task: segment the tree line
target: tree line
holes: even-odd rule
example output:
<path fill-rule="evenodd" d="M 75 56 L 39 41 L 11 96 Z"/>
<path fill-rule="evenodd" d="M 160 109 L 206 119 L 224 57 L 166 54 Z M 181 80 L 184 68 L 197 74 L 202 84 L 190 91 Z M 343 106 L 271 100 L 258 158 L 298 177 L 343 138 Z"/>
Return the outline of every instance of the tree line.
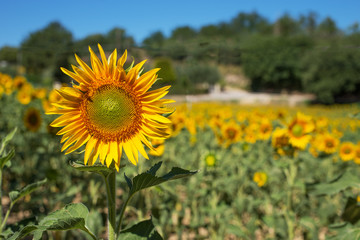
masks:
<path fill-rule="evenodd" d="M 48 78 L 50 83 L 53 79 L 64 81 L 66 77 L 59 70 L 60 66 L 68 67 L 73 61 L 73 53 L 75 52 L 84 58 L 88 58 L 88 47 L 101 43 L 105 50 L 111 51 L 116 47 L 120 53 L 127 48 L 135 58 L 139 55 L 149 57 L 155 67 L 163 67 L 159 74 L 164 80 L 158 84 L 173 84 L 173 93 L 190 93 L 203 92 L 223 79 L 218 69 L 219 66 L 235 66 L 242 69 L 244 73 L 250 80 L 249 89 L 253 91 L 297 91 L 315 93 L 321 103 L 356 100 L 360 90 L 360 28 L 357 22 L 345 29 L 340 29 L 332 18 L 326 17 L 320 21 L 316 13 L 310 12 L 295 18 L 286 13 L 275 21 L 271 22 L 256 12 L 251 13 L 240 13 L 229 21 L 216 24 L 210 24 L 197 29 L 187 26 L 176 27 L 169 36 L 165 36 L 160 30 L 151 34 L 140 43 L 136 43 L 132 37 L 128 35 L 124 29 L 114 28 L 106 34 L 94 34 L 79 40 L 74 40 L 71 32 L 57 22 L 51 23 L 43 29 L 30 34 L 21 44 L 20 48 L 3 47 L 0 51 L 0 59 L 5 60 L 11 64 L 21 63 L 27 70 L 27 74 L 43 82 L 44 76 Z"/>

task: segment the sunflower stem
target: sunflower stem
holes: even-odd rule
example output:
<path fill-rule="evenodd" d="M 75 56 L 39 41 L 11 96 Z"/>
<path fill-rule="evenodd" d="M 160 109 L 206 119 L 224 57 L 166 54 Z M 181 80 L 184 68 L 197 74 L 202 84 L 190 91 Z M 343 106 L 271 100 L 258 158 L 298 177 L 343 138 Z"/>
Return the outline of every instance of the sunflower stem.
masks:
<path fill-rule="evenodd" d="M 121 211 L 118 224 L 116 229 L 116 233 L 119 235 L 120 233 L 123 219 L 125 210 L 129 202 L 133 195 L 134 194 L 130 195 L 129 195 L 126 201 L 123 205 L 121 209 Z"/>
<path fill-rule="evenodd" d="M 2 204 L 2 200 L 1 202 L 2 198 L 2 169 L 0 169 L 0 223 L 2 226 L 3 222 L 3 215 Z M 2 232 L 2 227 L 0 230 L 0 235 Z"/>
<path fill-rule="evenodd" d="M 105 181 L 107 193 L 108 213 L 108 239 L 111 240 L 115 240 L 116 238 L 115 225 L 116 227 L 116 216 L 115 218 L 116 211 L 115 207 L 116 185 L 116 175 L 114 170 L 112 173 L 111 173 L 104 179 Z"/>

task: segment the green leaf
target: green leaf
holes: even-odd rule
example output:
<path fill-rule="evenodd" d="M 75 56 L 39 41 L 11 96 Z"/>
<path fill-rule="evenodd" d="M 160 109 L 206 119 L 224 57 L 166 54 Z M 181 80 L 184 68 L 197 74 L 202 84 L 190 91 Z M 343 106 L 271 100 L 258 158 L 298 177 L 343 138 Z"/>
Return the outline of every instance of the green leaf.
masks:
<path fill-rule="evenodd" d="M 78 203 L 74 204 L 69 204 L 67 205 L 63 208 L 51 213 L 43 219 L 40 221 L 39 225 L 48 227 L 48 229 L 57 230 L 66 230 L 76 228 L 73 224 L 80 224 L 77 226 L 81 227 L 85 224 L 85 220 L 89 212 L 86 206 L 81 203 Z"/>
<path fill-rule="evenodd" d="M 159 177 L 155 176 L 155 175 L 157 171 L 160 167 L 162 163 L 163 162 L 159 162 L 149 169 L 148 171 L 138 175 L 134 177 L 132 181 L 125 176 L 125 179 L 127 179 L 128 185 L 130 189 L 130 196 L 139 191 L 146 188 L 158 185 L 164 182 L 171 180 L 187 177 L 195 174 L 198 171 L 190 171 L 186 170 L 176 167 L 172 168 L 170 172 L 165 175 L 161 177 Z"/>
<path fill-rule="evenodd" d="M 6 156 L 2 157 L 0 157 L 0 169 L 4 169 L 3 168 L 7 163 L 10 160 L 15 156 L 15 151 L 13 148 Z"/>
<path fill-rule="evenodd" d="M 13 191 L 9 193 L 9 195 L 11 202 L 12 206 L 16 202 L 21 198 L 29 194 L 42 186 L 46 183 L 47 183 L 47 179 L 45 179 L 28 185 L 19 191 Z"/>
<path fill-rule="evenodd" d="M 159 233 L 156 230 L 153 224 L 151 219 L 143 221 L 142 221 L 131 227 L 120 232 L 118 239 L 125 240 L 161 240 L 163 239 Z"/>
<path fill-rule="evenodd" d="M 74 168 L 80 171 L 90 172 L 94 172 L 106 177 L 111 173 L 115 171 L 115 168 L 112 168 L 110 165 L 110 168 L 100 164 L 95 164 L 91 166 L 87 165 L 85 165 L 81 162 L 73 161 L 69 161 L 69 165 Z M 122 165 L 118 168 L 120 169 L 126 166 L 124 165 Z"/>
<path fill-rule="evenodd" d="M 353 227 L 352 225 L 348 224 L 343 224 L 342 227 L 330 228 L 333 230 L 337 230 L 337 235 L 333 237 L 332 237 L 328 239 L 335 240 L 351 240 L 360 239 L 360 228 L 358 227 Z"/>
<path fill-rule="evenodd" d="M 360 188 L 360 177 L 348 171 L 328 183 L 324 183 L 315 185 L 308 185 L 307 187 L 307 191 L 312 194 L 317 195 L 330 195 L 335 194 L 350 187 Z"/>
<path fill-rule="evenodd" d="M 346 204 L 344 211 L 342 215 L 342 219 L 345 221 L 352 223 L 350 224 L 355 224 L 356 222 L 360 220 L 360 207 L 358 204 L 357 200 L 354 198 L 349 197 Z"/>
<path fill-rule="evenodd" d="M 9 238 L 11 240 L 17 240 L 22 238 L 26 236 L 35 231 L 34 235 L 34 239 L 41 239 L 42 232 L 50 230 L 62 230 L 79 229 L 84 231 L 88 233 L 93 236 L 94 236 L 85 225 L 85 220 L 88 216 L 89 212 L 86 206 L 81 203 L 77 203 L 75 204 L 68 204 L 63 208 L 51 213 L 40 221 L 39 225 L 34 225 L 26 226 Z"/>
<path fill-rule="evenodd" d="M 8 143 L 14 136 L 17 130 L 17 128 L 16 128 L 11 132 L 2 140 L 0 150 L 0 156 L 1 156 L 5 148 Z"/>
<path fill-rule="evenodd" d="M 17 240 L 21 239 L 35 231 L 39 230 L 39 226 L 33 225 L 30 225 L 23 227 L 19 232 L 15 232 L 10 238 L 7 239 L 9 240 Z M 47 229 L 42 230 L 44 231 Z"/>

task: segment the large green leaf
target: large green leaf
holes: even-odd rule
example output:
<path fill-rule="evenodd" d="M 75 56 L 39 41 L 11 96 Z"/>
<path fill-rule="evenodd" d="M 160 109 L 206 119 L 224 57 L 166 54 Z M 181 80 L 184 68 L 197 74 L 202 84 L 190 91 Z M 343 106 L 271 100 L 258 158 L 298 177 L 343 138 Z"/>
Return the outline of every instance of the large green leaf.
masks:
<path fill-rule="evenodd" d="M 333 237 L 332 237 L 328 239 L 335 240 L 356 240 L 360 239 L 360 228 L 358 227 L 354 227 L 350 224 L 343 224 L 339 226 L 341 227 L 331 227 L 330 225 L 330 229 L 335 230 L 337 230 L 337 235 Z"/>
<path fill-rule="evenodd" d="M 0 156 L 1 156 L 5 148 L 8 143 L 14 136 L 17 130 L 17 128 L 16 128 L 11 132 L 1 141 L 0 150 Z"/>
<path fill-rule="evenodd" d="M 153 224 L 151 219 L 150 219 L 138 223 L 129 228 L 122 231 L 120 233 L 118 237 L 119 240 L 161 240 L 163 239 L 159 233 L 156 230 Z"/>
<path fill-rule="evenodd" d="M 42 186 L 46 183 L 47 183 L 47 179 L 45 179 L 28 185 L 19 191 L 11 191 L 9 194 L 9 195 L 11 202 L 12 205 L 20 199 L 25 196 L 31 193 Z"/>
<path fill-rule="evenodd" d="M 176 179 L 187 177 L 197 173 L 197 171 L 192 171 L 186 170 L 176 167 L 172 168 L 170 172 L 161 177 L 154 176 L 160 167 L 162 163 L 163 162 L 159 162 L 152 167 L 146 172 L 140 174 L 134 177 L 132 180 L 129 178 L 124 174 L 126 180 L 130 189 L 130 196 L 139 191 L 143 189 L 161 184 L 161 183 Z"/>
<path fill-rule="evenodd" d="M 42 232 L 49 230 L 55 230 L 57 231 L 62 230 L 79 229 L 84 231 L 88 233 L 93 236 L 93 235 L 85 225 L 85 220 L 88 216 L 89 212 L 86 206 L 81 203 L 74 204 L 68 204 L 63 208 L 51 213 L 40 221 L 38 225 L 33 225 L 27 226 L 23 228 L 18 232 L 16 232 L 13 236 L 8 239 L 13 240 L 17 240 L 22 238 L 34 232 L 34 239 L 41 239 L 42 235 Z"/>
<path fill-rule="evenodd" d="M 335 194 L 350 187 L 360 188 L 360 178 L 358 174 L 355 174 L 349 171 L 348 171 L 328 183 L 324 183 L 315 185 L 308 185 L 307 188 L 308 192 L 315 195 L 330 195 Z"/>
<path fill-rule="evenodd" d="M 6 156 L 2 157 L 0 157 L 0 169 L 4 169 L 3 168 L 9 160 L 11 160 L 15 155 L 15 151 L 13 148 Z"/>

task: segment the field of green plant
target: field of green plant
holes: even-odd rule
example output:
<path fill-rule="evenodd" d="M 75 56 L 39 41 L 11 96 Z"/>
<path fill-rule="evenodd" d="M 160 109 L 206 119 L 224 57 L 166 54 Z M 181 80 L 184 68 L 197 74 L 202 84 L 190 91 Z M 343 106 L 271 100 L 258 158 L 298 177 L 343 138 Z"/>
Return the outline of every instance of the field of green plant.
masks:
<path fill-rule="evenodd" d="M 171 123 L 167 131 L 170 137 L 164 141 L 151 140 L 156 151 L 148 151 L 149 161 L 139 155 L 139 164 L 135 167 L 124 157 L 121 163 L 127 165 L 116 174 L 117 187 L 116 207 L 120 207 L 127 198 L 128 185 L 124 176 L 132 177 L 145 171 L 158 162 L 162 162 L 162 167 L 157 175 L 165 175 L 173 166 L 191 170 L 198 170 L 197 174 L 175 181 L 170 181 L 150 189 L 145 189 L 133 197 L 124 216 L 123 226 L 131 226 L 141 220 L 152 219 L 158 233 L 165 239 L 360 239 L 360 146 L 358 113 L 360 109 L 357 105 L 307 106 L 293 108 L 274 106 L 242 106 L 235 104 L 218 103 L 184 104 L 176 103 L 168 106 L 176 112 L 170 115 Z M 49 126 L 56 116 L 43 114 L 59 96 L 56 92 L 41 88 L 35 88 L 21 76 L 13 78 L 5 74 L 0 74 L 0 139 L 2 143 L 0 151 L 2 186 L 2 209 L 4 214 L 10 213 L 2 220 L 2 236 L 6 239 L 27 225 L 39 223 L 46 216 L 70 203 L 83 203 L 89 210 L 85 225 L 99 238 L 106 236 L 106 190 L 100 175 L 93 173 L 78 171 L 70 164 L 74 161 L 84 161 L 83 148 L 65 156 L 61 151 L 60 136 L 55 135 L 59 129 Z M 42 234 L 42 239 L 91 239 L 87 234 L 78 230 L 54 231 L 49 228 Z M 36 184 L 23 189 L 31 183 Z"/>

